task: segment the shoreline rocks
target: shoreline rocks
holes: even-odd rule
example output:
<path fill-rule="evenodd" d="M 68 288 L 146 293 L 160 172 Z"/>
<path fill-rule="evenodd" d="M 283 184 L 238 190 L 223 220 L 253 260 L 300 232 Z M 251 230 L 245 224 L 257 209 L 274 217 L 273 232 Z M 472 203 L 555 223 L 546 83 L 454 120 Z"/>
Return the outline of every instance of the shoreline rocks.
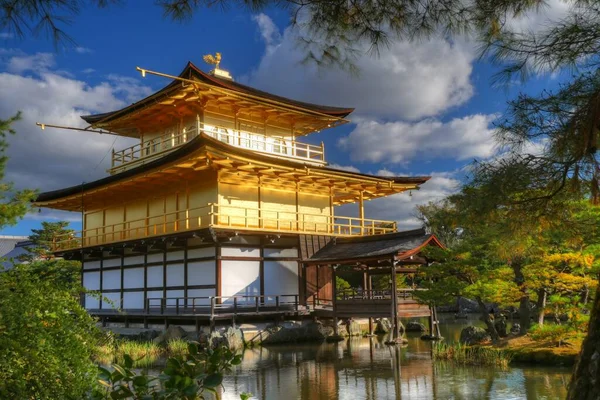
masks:
<path fill-rule="evenodd" d="M 491 340 L 491 337 L 485 329 L 477 327 L 472 326 L 468 326 L 461 331 L 459 342 L 463 344 L 470 345 L 480 344 Z"/>

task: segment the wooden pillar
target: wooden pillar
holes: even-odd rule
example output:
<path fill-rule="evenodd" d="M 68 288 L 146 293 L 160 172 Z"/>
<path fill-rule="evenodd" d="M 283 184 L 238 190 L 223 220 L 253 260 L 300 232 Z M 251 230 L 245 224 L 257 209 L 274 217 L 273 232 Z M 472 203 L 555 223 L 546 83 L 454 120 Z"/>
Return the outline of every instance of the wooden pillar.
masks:
<path fill-rule="evenodd" d="M 430 306 L 430 314 L 428 322 L 429 334 L 430 336 L 434 336 L 434 319 L 433 306 Z"/>
<path fill-rule="evenodd" d="M 393 256 L 391 259 L 391 275 L 392 285 L 391 283 L 392 291 L 392 304 L 393 310 L 392 314 L 393 332 L 393 339 L 398 339 L 400 336 L 399 322 L 398 315 L 398 309 L 397 288 L 396 275 L 395 260 Z"/>
<path fill-rule="evenodd" d="M 337 304 L 337 299 L 336 276 L 336 266 L 331 265 L 332 271 L 332 295 L 333 315 L 333 319 L 334 335 L 338 335 L 339 334 L 338 330 L 337 307 L 336 302 Z"/>
<path fill-rule="evenodd" d="M 367 265 L 367 272 L 365 273 L 367 280 L 367 285 L 366 289 L 367 289 L 369 294 L 369 298 L 373 299 L 372 284 L 372 276 L 368 273 L 368 269 L 369 267 Z M 373 318 L 369 316 L 369 335 L 373 335 Z"/>
<path fill-rule="evenodd" d="M 360 224 L 361 228 L 360 233 L 362 236 L 364 233 L 364 193 L 361 189 L 359 197 L 359 214 Z"/>

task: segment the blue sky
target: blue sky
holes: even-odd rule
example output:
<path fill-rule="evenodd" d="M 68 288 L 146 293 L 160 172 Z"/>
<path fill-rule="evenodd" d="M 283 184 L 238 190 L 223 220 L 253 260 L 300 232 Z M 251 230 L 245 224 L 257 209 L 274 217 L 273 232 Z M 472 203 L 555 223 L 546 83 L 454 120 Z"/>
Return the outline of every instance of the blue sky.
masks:
<path fill-rule="evenodd" d="M 506 102 L 520 91 L 531 93 L 557 86 L 558 79 L 545 75 L 532 78 L 525 85 L 517 82 L 502 88 L 492 87 L 492 76 L 499 69 L 478 58 L 474 43 L 465 37 L 449 41 L 439 38 L 419 43 L 398 42 L 383 50 L 380 58 L 364 56 L 356 60 L 361 72 L 359 76 L 351 76 L 340 70 L 321 70 L 299 64 L 303 53 L 296 45 L 297 32 L 288 27 L 288 11 L 271 9 L 257 15 L 233 8 L 223 12 L 219 9 L 205 10 L 186 23 L 176 23 L 163 19 L 161 9 L 149 2 L 130 2 L 125 5 L 103 9 L 87 8 L 65 29 L 78 42 L 73 47 L 56 49 L 51 41 L 43 37 L 18 39 L 0 30 L 0 119 L 22 110 L 24 119 L 17 125 L 18 135 L 10 139 L 8 177 L 16 186 L 52 190 L 103 177 L 107 166 L 106 153 L 114 146 L 117 150 L 128 145 L 126 140 L 86 133 L 35 129 L 34 122 L 84 126 L 78 115 L 116 109 L 145 96 L 167 84 L 167 80 L 156 77 L 141 78 L 135 70 L 137 66 L 177 75 L 189 60 L 208 71 L 201 55 L 218 51 L 223 54 L 222 68 L 229 70 L 237 81 L 282 95 L 323 104 L 356 107 L 351 124 L 312 135 L 305 140 L 314 143 L 324 142 L 328 161 L 336 166 L 366 173 L 408 175 L 432 175 L 433 179 L 418 192 L 372 201 L 367 206 L 367 217 L 398 220 L 401 227 L 415 227 L 414 205 L 436 200 L 455 190 L 463 175 L 463 168 L 475 158 L 485 159 L 498 154 L 492 139 L 494 119 L 504 111 Z M 43 210 L 29 215 L 16 226 L 4 228 L 0 234 L 26 235 L 42 221 L 67 218 L 75 229 L 79 229 L 78 215 Z M 544 18 L 560 16 L 564 9 L 556 0 L 545 13 Z M 542 17 L 533 15 L 515 23 L 530 26 Z M 355 210 L 345 206 L 344 214 L 353 214 Z"/>

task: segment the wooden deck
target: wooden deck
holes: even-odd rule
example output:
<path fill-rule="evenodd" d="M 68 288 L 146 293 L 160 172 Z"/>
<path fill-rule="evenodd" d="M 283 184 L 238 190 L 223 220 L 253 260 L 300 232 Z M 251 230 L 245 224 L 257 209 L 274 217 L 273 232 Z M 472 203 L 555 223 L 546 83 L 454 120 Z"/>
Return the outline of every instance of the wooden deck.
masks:
<path fill-rule="evenodd" d="M 103 324 L 114 321 L 133 322 L 143 322 L 145 326 L 155 321 L 168 325 L 170 321 L 185 321 L 213 327 L 217 321 L 230 321 L 234 324 L 242 320 L 266 320 L 299 319 L 314 317 L 327 318 L 391 318 L 393 314 L 391 296 L 389 292 L 377 291 L 370 291 L 358 294 L 354 292 L 343 293 L 336 301 L 318 298 L 306 304 L 300 304 L 298 295 L 256 296 L 221 296 L 197 297 L 148 298 L 144 309 L 88 309 L 90 313 L 100 318 Z M 420 304 L 408 291 L 399 291 L 397 316 L 403 318 L 432 317 L 432 311 L 428 305 Z"/>

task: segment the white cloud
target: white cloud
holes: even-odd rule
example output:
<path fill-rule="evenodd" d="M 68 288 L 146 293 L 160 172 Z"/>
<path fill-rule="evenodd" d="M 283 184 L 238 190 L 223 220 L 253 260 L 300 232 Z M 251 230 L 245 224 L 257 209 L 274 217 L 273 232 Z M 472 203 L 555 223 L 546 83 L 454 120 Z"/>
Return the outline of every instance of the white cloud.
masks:
<path fill-rule="evenodd" d="M 397 221 L 398 226 L 398 230 L 414 229 L 419 227 L 423 224 L 417 219 L 416 206 L 426 204 L 431 201 L 435 201 L 440 200 L 455 192 L 459 189 L 460 183 L 456 176 L 456 172 L 434 172 L 431 179 L 421 186 L 419 190 L 407 192 L 373 200 L 366 203 L 365 208 L 365 213 L 368 218 Z"/>
<path fill-rule="evenodd" d="M 531 32 L 535 33 L 545 30 L 568 15 L 572 5 L 570 1 L 560 0 L 549 0 L 543 4 L 537 9 L 532 10 L 518 17 L 509 19 L 507 28 L 519 32 Z"/>
<path fill-rule="evenodd" d="M 80 54 L 88 54 L 93 52 L 94 51 L 90 49 L 85 47 L 77 46 L 79 47 L 75 47 L 75 51 Z"/>
<path fill-rule="evenodd" d="M 81 223 L 81 213 L 47 209 L 38 209 L 38 212 L 31 212 L 26 215 L 25 219 L 29 220 L 40 221 L 65 221 L 73 223 Z"/>
<path fill-rule="evenodd" d="M 429 116 L 435 116 L 453 107 L 465 103 L 473 94 L 474 90 L 470 80 L 475 53 L 473 44 L 460 38 L 452 42 L 439 38 L 418 42 L 396 41 L 383 51 L 379 58 L 368 55 L 369 44 L 357 44 L 365 53 L 355 61 L 360 70 L 360 77 L 352 76 L 336 68 L 319 70 L 301 63 L 304 53 L 298 46 L 298 32 L 289 26 L 281 35 L 268 16 L 261 14 L 254 17 L 266 46 L 266 50 L 257 68 L 242 80 L 256 87 L 279 94 L 320 104 L 356 107 L 356 114 L 390 118 L 414 120 Z"/>
<path fill-rule="evenodd" d="M 330 168 L 347 171 L 351 172 L 360 173 L 360 170 L 357 168 L 353 166 L 347 165 L 348 166 L 336 164 L 329 164 L 328 168 L 329 167 Z"/>
<path fill-rule="evenodd" d="M 110 74 L 106 77 L 112 84 L 115 89 L 117 95 L 122 96 L 128 103 L 132 103 L 153 93 L 150 87 L 144 85 L 136 78 L 129 77 L 116 74 Z"/>
<path fill-rule="evenodd" d="M 25 67 L 15 69 L 23 72 L 29 70 L 36 70 L 33 76 L 22 76 L 11 71 L 0 73 L 0 118 L 6 118 L 21 110 L 23 119 L 14 125 L 17 134 L 8 138 L 10 146 L 8 152 L 7 179 L 13 181 L 20 188 L 36 188 L 43 191 L 57 189 L 106 176 L 105 169 L 109 167 L 110 155 L 99 165 L 100 160 L 108 153 L 113 145 L 117 149 L 124 148 L 132 144 L 134 140 L 107 135 L 47 128 L 43 131 L 34 125 L 36 121 L 78 127 L 86 126 L 80 115 L 102 112 L 118 109 L 129 103 L 135 97 L 149 93 L 151 89 L 126 79 L 111 79 L 93 86 L 81 81 L 60 74 L 52 68 L 54 60 L 36 55 L 30 56 L 18 55 L 8 60 L 7 65 L 16 65 L 20 63 L 13 58 L 33 60 Z M 39 59 L 47 60 L 38 67 L 34 66 Z"/>
<path fill-rule="evenodd" d="M 54 55 L 50 53 L 37 53 L 32 55 L 17 55 L 10 58 L 7 63 L 6 68 L 9 72 L 16 74 L 20 74 L 31 71 L 36 72 L 44 71 L 54 66 L 55 62 Z"/>
<path fill-rule="evenodd" d="M 263 40 L 267 47 L 267 52 L 273 51 L 276 47 L 281 41 L 281 35 L 278 28 L 274 23 L 267 15 L 261 13 L 252 17 L 253 21 L 257 23 L 260 32 Z"/>
<path fill-rule="evenodd" d="M 0 32 L 0 39 L 9 39 L 14 37 L 14 35 L 12 33 L 8 32 Z"/>
<path fill-rule="evenodd" d="M 348 151 L 352 160 L 362 162 L 406 163 L 416 159 L 430 159 L 439 158 L 460 160 L 466 160 L 470 158 L 487 158 L 493 155 L 496 147 L 493 138 L 493 130 L 489 126 L 496 116 L 476 114 L 460 118 L 456 118 L 448 122 L 429 119 L 414 123 L 398 121 L 394 122 L 381 122 L 365 119 L 358 119 L 356 128 L 347 136 L 339 140 L 339 146 L 344 150 Z"/>

